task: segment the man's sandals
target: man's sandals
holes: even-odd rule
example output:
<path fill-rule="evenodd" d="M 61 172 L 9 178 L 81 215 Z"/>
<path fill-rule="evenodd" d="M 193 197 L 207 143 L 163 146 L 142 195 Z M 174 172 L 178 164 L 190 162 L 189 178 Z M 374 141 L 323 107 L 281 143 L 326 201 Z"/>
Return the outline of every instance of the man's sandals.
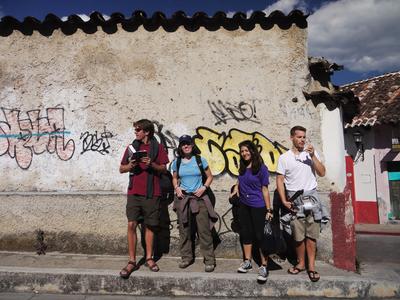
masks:
<path fill-rule="evenodd" d="M 120 271 L 120 277 L 124 279 L 128 279 L 133 271 L 140 269 L 139 268 L 139 267 L 135 261 L 128 261 L 127 265 Z M 129 268 L 130 264 L 132 267 Z"/>
<path fill-rule="evenodd" d="M 160 270 L 157 264 L 156 263 L 153 258 L 148 258 L 147 260 L 146 258 L 145 266 L 146 266 L 153 272 L 158 272 Z"/>
<path fill-rule="evenodd" d="M 316 271 L 312 271 L 308 270 L 307 273 L 309 277 L 309 279 L 313 282 L 317 282 L 320 278 L 320 276 L 318 272 Z M 289 268 L 287 272 L 292 275 L 297 275 L 302 272 L 306 270 L 305 269 L 301 269 L 296 266 L 292 266 L 294 267 Z"/>
<path fill-rule="evenodd" d="M 287 272 L 292 275 L 297 275 L 302 272 L 305 271 L 305 268 L 301 269 L 296 266 L 291 266 L 293 267 L 289 268 Z"/>

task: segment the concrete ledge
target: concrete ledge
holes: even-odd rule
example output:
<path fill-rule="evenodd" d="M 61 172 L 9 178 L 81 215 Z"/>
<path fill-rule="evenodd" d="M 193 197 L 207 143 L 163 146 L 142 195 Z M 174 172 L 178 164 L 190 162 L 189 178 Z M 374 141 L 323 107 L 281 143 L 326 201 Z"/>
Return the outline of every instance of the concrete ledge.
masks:
<path fill-rule="evenodd" d="M 155 273 L 150 271 L 143 264 L 139 270 L 134 272 L 128 280 L 121 279 L 118 274 L 120 269 L 126 264 L 127 258 L 123 256 L 83 255 L 60 253 L 55 253 L 39 256 L 32 253 L 16 252 L 0 252 L 0 293 L 8 292 L 78 294 L 88 294 L 152 296 L 224 297 L 234 298 L 257 297 L 288 297 L 297 296 L 301 297 L 336 298 L 391 298 L 400 297 L 400 267 L 392 268 L 379 268 L 375 266 L 362 266 L 360 274 L 341 270 L 321 261 L 317 262 L 316 267 L 322 277 L 319 282 L 311 283 L 305 271 L 298 275 L 287 275 L 287 269 L 290 265 L 287 261 L 271 260 L 269 265 L 270 273 L 267 283 L 263 284 L 256 283 L 257 266 L 253 263 L 253 270 L 246 274 L 238 274 L 236 270 L 241 260 L 237 259 L 217 259 L 217 267 L 213 273 L 205 273 L 202 258 L 198 257 L 194 264 L 183 270 L 178 268 L 179 257 L 164 257 L 157 261 L 162 271 Z"/>
<path fill-rule="evenodd" d="M 297 296 L 362 298 L 377 297 L 400 297 L 400 288 L 398 283 L 387 281 L 382 282 L 358 278 L 345 279 L 337 276 L 326 276 L 317 283 L 311 283 L 308 279 L 281 275 L 271 276 L 266 284 L 260 285 L 252 278 L 238 274 L 231 274 L 217 273 L 210 275 L 198 272 L 188 273 L 171 272 L 165 273 L 161 272 L 157 273 L 144 272 L 135 274 L 128 280 L 120 279 L 114 270 L 48 269 L 22 268 L 0 267 L 0 292 L 29 292 L 36 291 L 40 293 L 97 294 L 115 294 L 145 296 L 204 296 L 240 298 L 247 297 L 274 297 Z"/>

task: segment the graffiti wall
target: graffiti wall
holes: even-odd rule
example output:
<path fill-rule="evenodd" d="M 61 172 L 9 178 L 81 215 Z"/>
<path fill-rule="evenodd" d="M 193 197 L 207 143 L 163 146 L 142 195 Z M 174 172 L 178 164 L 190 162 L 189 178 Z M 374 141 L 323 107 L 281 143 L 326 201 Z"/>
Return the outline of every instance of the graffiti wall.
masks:
<path fill-rule="evenodd" d="M 265 29 L 257 25 L 250 30 L 239 29 L 230 31 L 222 28 L 211 32 L 202 27 L 191 32 L 182 27 L 172 33 L 162 30 L 148 31 L 141 27 L 133 32 L 118 29 L 113 35 L 100 30 L 91 35 L 78 30 L 69 36 L 56 29 L 49 37 L 35 31 L 32 35 L 24 35 L 18 32 L 0 38 L 0 165 L 1 172 L 0 189 L 1 203 L 9 203 L 0 207 L 0 238 L 7 236 L 27 240 L 22 233 L 39 228 L 58 239 L 60 231 L 83 240 L 104 241 L 103 245 L 117 245 L 116 239 L 125 241 L 124 193 L 127 187 L 128 175 L 119 173 L 120 161 L 125 149 L 134 139 L 133 122 L 143 118 L 153 120 L 156 126 L 156 138 L 167 148 L 170 161 L 175 158 L 179 136 L 186 133 L 194 136 L 195 144 L 207 160 L 214 175 L 213 189 L 221 195 L 216 208 L 222 223 L 229 223 L 228 189 L 236 181 L 239 157 L 238 143 L 245 140 L 253 140 L 271 173 L 271 192 L 275 187 L 274 178 L 279 156 L 290 148 L 289 129 L 295 125 L 305 126 L 317 150 L 324 156 L 322 149 L 320 108 L 304 98 L 302 90 L 307 84 L 308 70 L 306 30 L 293 25 L 282 30 L 279 26 Z M 331 183 L 324 179 L 319 181 L 321 191 L 329 190 Z M 228 226 L 223 226 L 220 232 L 229 230 Z"/>
<path fill-rule="evenodd" d="M 55 31 L 49 38 L 36 34 L 28 37 L 17 33 L 1 38 L 0 49 L 3 54 L 0 60 L 0 164 L 5 178 L 0 183 L 0 191 L 60 191 L 64 192 L 99 191 L 125 192 L 127 178 L 117 172 L 124 148 L 134 139 L 132 124 L 136 119 L 147 118 L 156 123 L 156 136 L 168 151 L 171 162 L 175 157 L 178 138 L 184 133 L 194 136 L 196 145 L 207 160 L 216 179 L 214 183 L 216 190 L 226 190 L 236 179 L 239 156 L 238 143 L 247 139 L 254 141 L 271 173 L 275 173 L 278 158 L 290 145 L 288 132 L 291 126 L 300 124 L 308 128 L 318 149 L 321 144 L 319 125 L 319 109 L 304 99 L 302 92 L 308 70 L 304 30 L 294 26 L 286 31 L 279 28 L 228 31 L 222 30 L 211 32 L 203 29 L 193 32 L 183 30 L 170 33 L 159 30 L 152 32 L 139 29 L 133 33 L 119 31 L 111 35 L 103 32 L 87 35 L 79 32 L 67 37 L 61 32 Z"/>
<path fill-rule="evenodd" d="M 47 108 L 45 114 L 39 110 L 32 110 L 25 112 L 15 109 L 2 108 L 4 121 L 0 121 L 0 156 L 6 156 L 1 159 L 12 159 L 20 169 L 28 171 L 35 156 L 45 153 L 56 156 L 62 161 L 69 161 L 74 155 L 81 156 L 88 152 L 108 156 L 111 152 L 111 146 L 110 141 L 116 136 L 105 127 L 99 132 L 95 130 L 91 132 L 87 131 L 80 133 L 79 138 L 76 142 L 73 138 L 67 138 L 73 134 L 64 127 L 64 108 Z M 194 141 L 196 146 L 209 163 L 212 173 L 216 176 L 226 173 L 234 177 L 238 175 L 239 162 L 240 158 L 238 143 L 247 140 L 251 140 L 256 144 L 265 163 L 271 172 L 275 172 L 279 155 L 288 149 L 258 132 L 245 132 L 236 128 L 230 129 L 228 133 L 223 131 L 219 132 L 203 126 L 195 128 Z M 169 153 L 171 161 L 176 158 L 176 152 L 179 136 L 173 133 L 157 120 L 153 120 L 156 130 L 155 135 Z M 76 144 L 79 148 L 75 155 Z"/>

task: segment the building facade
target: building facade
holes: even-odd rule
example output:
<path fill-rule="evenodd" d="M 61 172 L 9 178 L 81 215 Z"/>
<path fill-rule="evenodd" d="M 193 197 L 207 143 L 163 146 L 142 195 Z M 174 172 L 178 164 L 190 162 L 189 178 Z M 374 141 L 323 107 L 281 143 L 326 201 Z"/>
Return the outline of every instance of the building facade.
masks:
<path fill-rule="evenodd" d="M 128 177 L 117 172 L 124 149 L 134 138 L 132 123 L 141 118 L 152 119 L 156 125 L 156 136 L 167 148 L 170 160 L 174 160 L 178 137 L 183 134 L 193 135 L 202 155 L 207 159 L 215 178 L 213 186 L 218 198 L 216 208 L 221 218 L 217 229 L 223 238 L 224 247 L 219 247 L 219 255 L 240 257 L 237 235 L 231 231 L 228 198 L 230 187 L 236 181 L 239 142 L 249 139 L 258 144 L 263 158 L 271 173 L 271 192 L 275 189 L 275 171 L 279 155 L 290 147 L 289 128 L 299 124 L 306 127 L 313 143 L 328 167 L 328 175 L 318 181 L 322 200 L 331 208 L 332 193 L 345 194 L 345 173 L 343 129 L 340 101 L 329 107 L 324 101 L 318 103 L 304 96 L 317 93 L 324 88 L 311 77 L 307 53 L 307 20 L 301 12 L 295 11 L 286 16 L 279 11 L 267 16 L 257 11 L 248 18 L 240 12 L 229 19 L 222 13 L 211 17 L 199 13 L 190 18 L 179 12 L 168 19 L 161 13 L 149 18 L 141 12 L 135 12 L 130 19 L 117 14 L 106 20 L 98 13 L 93 13 L 86 22 L 76 15 L 63 21 L 51 14 L 41 22 L 28 17 L 22 22 L 6 16 L 0 23 L 0 97 L 1 101 L 0 124 L 0 161 L 3 178 L 0 182 L 0 250 L 31 250 L 38 230 L 43 231 L 53 250 L 93 253 L 124 253 L 126 249 L 125 193 Z M 319 248 L 319 257 L 328 261 L 332 259 L 332 233 L 330 228 L 323 234 Z M 172 226 L 176 226 L 176 216 L 170 211 Z M 177 233 L 175 229 L 171 243 L 173 251 Z M 352 218 L 346 224 L 352 228 Z"/>
<path fill-rule="evenodd" d="M 347 166 L 347 176 L 352 182 L 352 193 L 355 223 L 366 224 L 378 224 L 397 223 L 400 218 L 400 148 L 399 144 L 400 130 L 400 72 L 395 72 L 343 86 L 341 90 L 351 90 L 360 101 L 360 112 L 345 127 L 345 142 L 347 154 L 346 160 Z"/>

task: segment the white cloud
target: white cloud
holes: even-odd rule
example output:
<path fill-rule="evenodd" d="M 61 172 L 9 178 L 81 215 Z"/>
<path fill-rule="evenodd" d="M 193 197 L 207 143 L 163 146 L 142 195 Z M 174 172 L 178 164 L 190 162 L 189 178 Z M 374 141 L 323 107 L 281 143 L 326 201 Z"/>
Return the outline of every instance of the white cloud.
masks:
<path fill-rule="evenodd" d="M 307 9 L 307 8 L 305 0 L 278 0 L 278 1 L 270 5 L 263 10 L 267 17 L 272 11 L 279 10 L 286 14 L 290 13 L 292 10 L 297 9 L 301 10 L 306 13 Z M 249 10 L 247 11 L 246 12 L 246 17 L 250 17 L 254 10 Z M 226 13 L 228 17 L 232 17 L 235 13 L 234 11 L 230 11 Z"/>
<path fill-rule="evenodd" d="M 305 13 L 307 11 L 307 7 L 304 0 L 280 0 L 268 6 L 265 10 L 262 11 L 268 16 L 272 11 L 279 10 L 286 14 L 290 13 L 292 10 L 297 9 L 301 10 Z"/>
<path fill-rule="evenodd" d="M 79 17 L 85 22 L 89 21 L 90 20 L 90 16 L 89 16 L 85 14 L 78 14 Z"/>
<path fill-rule="evenodd" d="M 77 16 L 78 16 L 85 22 L 86 22 L 90 20 L 90 17 L 88 15 L 84 14 L 77 14 Z M 66 21 L 68 20 L 68 16 L 63 16 L 61 19 L 62 21 Z"/>
<path fill-rule="evenodd" d="M 246 15 L 248 19 L 254 11 L 255 10 L 250 10 L 246 12 Z"/>
<path fill-rule="evenodd" d="M 231 18 L 235 15 L 236 11 L 228 11 L 226 14 L 228 18 Z M 246 12 L 246 17 L 249 18 L 253 12 L 253 10 L 250 10 Z"/>
<path fill-rule="evenodd" d="M 400 26 L 398 26 L 400 14 L 400 1 L 396 0 L 338 0 L 340 1 L 331 2 L 323 6 L 308 18 L 309 28 L 309 54 L 313 56 L 322 56 L 333 62 L 344 65 L 348 69 L 358 72 L 378 71 L 383 72 L 398 70 L 400 66 Z"/>
<path fill-rule="evenodd" d="M 228 18 L 232 18 L 235 13 L 235 11 L 228 11 L 226 14 Z"/>
<path fill-rule="evenodd" d="M 85 22 L 86 22 L 90 20 L 90 16 L 89 16 L 85 14 L 76 14 Z M 105 21 L 108 21 L 111 17 L 109 15 L 103 14 L 102 15 Z M 67 21 L 68 20 L 68 16 L 64 16 L 60 19 L 63 21 Z"/>

